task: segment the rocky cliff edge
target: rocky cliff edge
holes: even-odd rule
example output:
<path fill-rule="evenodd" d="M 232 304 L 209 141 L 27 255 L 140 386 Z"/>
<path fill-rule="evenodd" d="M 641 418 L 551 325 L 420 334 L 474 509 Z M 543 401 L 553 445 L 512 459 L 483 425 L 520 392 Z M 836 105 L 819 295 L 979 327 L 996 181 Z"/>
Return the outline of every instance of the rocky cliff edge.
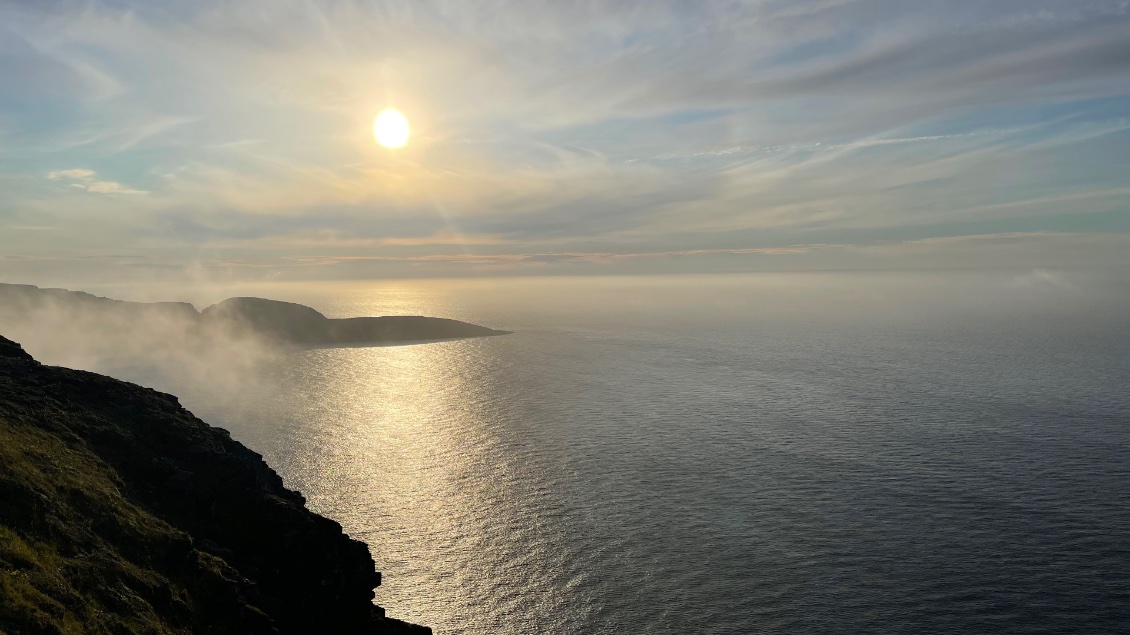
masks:
<path fill-rule="evenodd" d="M 431 630 L 388 618 L 372 601 L 380 578 L 366 545 L 345 535 L 338 523 L 308 511 L 301 494 L 287 489 L 262 457 L 186 411 L 173 396 L 92 373 L 40 365 L 17 344 L 0 337 L 0 633 L 11 635 L 143 633 L 148 634 L 315 635 L 425 634 Z"/>

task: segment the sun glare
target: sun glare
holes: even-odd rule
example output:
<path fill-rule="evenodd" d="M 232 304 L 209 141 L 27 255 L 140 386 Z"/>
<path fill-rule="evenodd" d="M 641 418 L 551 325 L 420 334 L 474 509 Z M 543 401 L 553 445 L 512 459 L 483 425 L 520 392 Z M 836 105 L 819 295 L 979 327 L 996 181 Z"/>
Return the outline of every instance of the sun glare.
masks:
<path fill-rule="evenodd" d="M 407 119 L 398 111 L 394 109 L 386 109 L 378 115 L 374 122 L 373 129 L 375 139 L 381 146 L 391 149 L 400 148 L 406 145 L 410 131 Z"/>

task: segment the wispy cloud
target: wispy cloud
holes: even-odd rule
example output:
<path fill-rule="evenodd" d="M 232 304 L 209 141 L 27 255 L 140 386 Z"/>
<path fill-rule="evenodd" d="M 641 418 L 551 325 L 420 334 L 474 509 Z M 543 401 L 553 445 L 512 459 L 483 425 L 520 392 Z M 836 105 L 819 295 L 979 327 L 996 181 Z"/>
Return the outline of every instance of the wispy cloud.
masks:
<path fill-rule="evenodd" d="M 48 173 L 47 178 L 54 181 L 63 181 L 71 188 L 98 194 L 123 194 L 134 195 L 145 194 L 146 192 L 128 187 L 118 182 L 96 178 L 98 173 L 89 169 L 81 168 L 77 169 L 56 170 Z"/>
<path fill-rule="evenodd" d="M 308 264 L 327 264 L 364 261 L 439 262 L 468 263 L 468 264 L 502 262 L 599 262 L 610 263 L 624 260 L 650 258 L 671 258 L 693 256 L 732 255 L 769 255 L 802 254 L 823 246 L 817 245 L 799 245 L 790 247 L 714 249 L 650 252 L 562 252 L 499 254 L 466 253 L 460 254 L 436 254 L 416 256 L 359 256 L 345 255 L 318 257 L 299 257 L 296 261 Z"/>

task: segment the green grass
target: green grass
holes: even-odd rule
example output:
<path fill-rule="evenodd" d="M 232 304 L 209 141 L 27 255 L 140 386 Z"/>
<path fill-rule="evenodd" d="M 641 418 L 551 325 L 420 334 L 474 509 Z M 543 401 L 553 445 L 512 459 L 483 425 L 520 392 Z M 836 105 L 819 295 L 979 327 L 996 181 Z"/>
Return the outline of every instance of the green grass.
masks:
<path fill-rule="evenodd" d="M 8 495 L 0 508 L 0 633 L 78 635 L 169 634 L 190 632 L 185 628 L 171 628 L 158 615 L 154 598 L 185 607 L 186 592 L 122 553 L 123 546 L 132 551 L 183 537 L 159 520 L 127 502 L 118 489 L 114 473 L 81 446 L 72 448 L 56 437 L 36 427 L 0 420 L 0 485 Z"/>

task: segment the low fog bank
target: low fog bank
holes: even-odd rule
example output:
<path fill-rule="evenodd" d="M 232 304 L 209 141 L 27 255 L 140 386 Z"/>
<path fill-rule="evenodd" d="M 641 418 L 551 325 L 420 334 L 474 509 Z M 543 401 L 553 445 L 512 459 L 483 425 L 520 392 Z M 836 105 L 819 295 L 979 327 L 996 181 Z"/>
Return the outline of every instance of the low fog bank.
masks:
<path fill-rule="evenodd" d="M 200 310 L 186 302 L 131 302 L 102 297 L 84 292 L 0 283 L 0 334 L 22 343 L 42 363 L 92 371 L 186 397 L 191 403 L 225 403 L 255 391 L 283 363 L 289 351 L 306 348 L 390 345 L 501 335 L 509 333 L 447 318 L 402 315 L 333 319 L 306 305 L 254 297 L 233 297 Z"/>
<path fill-rule="evenodd" d="M 185 390 L 223 400 L 232 399 L 268 365 L 281 359 L 283 352 L 275 345 L 249 331 L 203 325 L 196 308 L 186 303 L 137 303 L 120 301 L 59 289 L 41 289 L 20 285 L 0 285 L 0 334 L 23 345 L 24 349 L 42 363 L 96 372 L 175 394 Z"/>

